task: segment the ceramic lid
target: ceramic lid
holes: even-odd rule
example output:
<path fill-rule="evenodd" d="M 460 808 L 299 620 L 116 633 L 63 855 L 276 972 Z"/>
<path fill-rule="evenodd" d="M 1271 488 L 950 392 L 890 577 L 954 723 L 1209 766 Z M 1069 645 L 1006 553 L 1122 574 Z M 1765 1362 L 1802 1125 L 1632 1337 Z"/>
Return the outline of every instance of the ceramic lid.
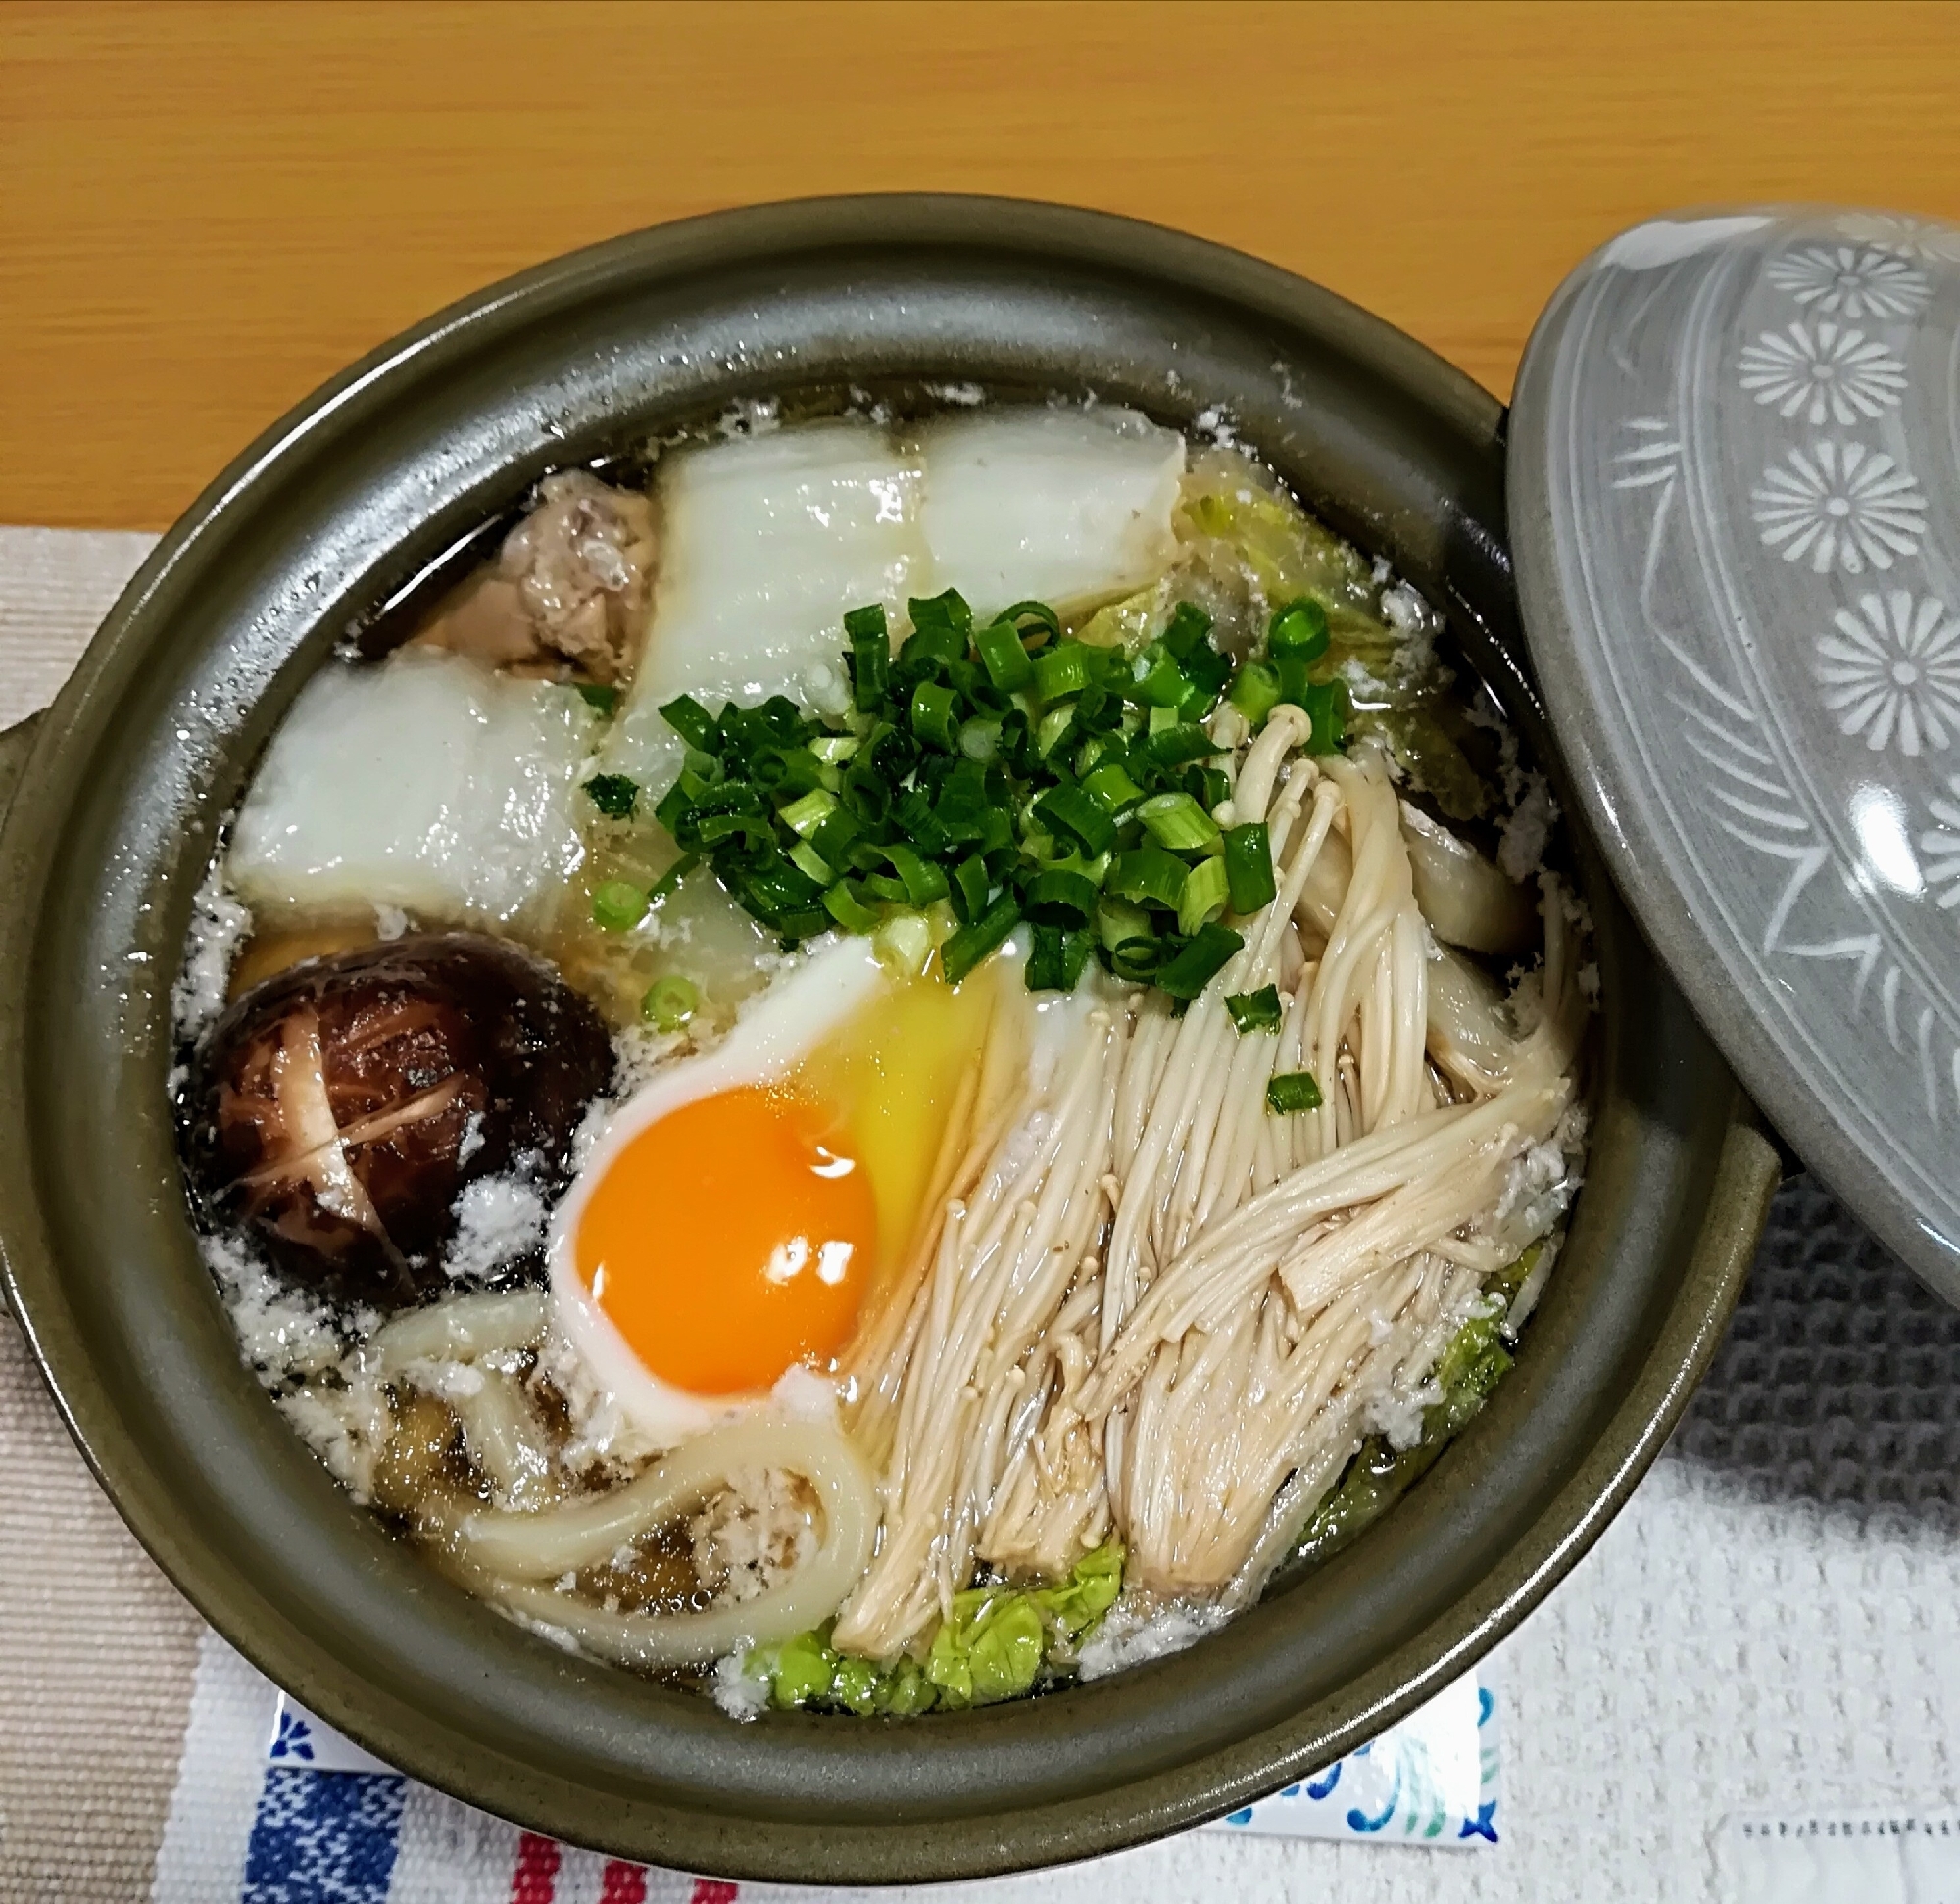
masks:
<path fill-rule="evenodd" d="M 1575 270 L 1541 319 L 1523 359 L 1511 419 L 1508 496 L 1513 550 L 1531 653 L 1588 816 L 1640 921 L 1765 1114 L 1814 1169 L 1937 1291 L 1960 1302 L 1960 231 L 1897 215 L 1784 209 L 1673 217 L 1627 231 Z"/>

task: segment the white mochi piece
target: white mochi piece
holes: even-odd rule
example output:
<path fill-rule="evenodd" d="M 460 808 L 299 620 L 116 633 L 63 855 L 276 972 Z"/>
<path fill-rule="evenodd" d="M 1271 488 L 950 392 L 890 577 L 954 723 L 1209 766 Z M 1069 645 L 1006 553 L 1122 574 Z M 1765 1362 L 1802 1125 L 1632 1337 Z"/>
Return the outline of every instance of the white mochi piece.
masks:
<path fill-rule="evenodd" d="M 1067 611 L 1145 589 L 1165 571 L 1178 557 L 1171 523 L 1185 464 L 1184 438 L 1126 408 L 1008 409 L 942 416 L 919 432 L 927 474 L 921 523 L 930 555 L 933 592 L 956 587 L 983 618 L 1022 599 L 1039 599 Z"/>
<path fill-rule="evenodd" d="M 306 684 L 268 751 L 237 816 L 227 862 L 232 889 L 260 915 L 371 919 L 377 906 L 401 908 L 425 923 L 507 924 L 538 905 L 576 869 L 583 855 L 574 807 L 576 782 L 590 750 L 596 719 L 577 694 L 562 686 L 502 676 L 475 660 L 434 650 L 407 649 L 377 666 L 329 665 Z"/>
<path fill-rule="evenodd" d="M 679 757 L 679 745 L 658 713 L 659 706 L 685 691 L 713 711 L 728 699 L 751 703 L 780 693 L 807 706 L 842 708 L 849 691 L 842 665 L 844 613 L 864 604 L 883 603 L 896 630 L 908 596 L 922 592 L 923 551 L 917 522 L 922 471 L 916 458 L 898 450 L 884 431 L 863 420 L 839 419 L 680 451 L 662 459 L 657 477 L 662 548 L 653 619 L 640 668 L 606 750 L 607 768 L 663 787 Z"/>

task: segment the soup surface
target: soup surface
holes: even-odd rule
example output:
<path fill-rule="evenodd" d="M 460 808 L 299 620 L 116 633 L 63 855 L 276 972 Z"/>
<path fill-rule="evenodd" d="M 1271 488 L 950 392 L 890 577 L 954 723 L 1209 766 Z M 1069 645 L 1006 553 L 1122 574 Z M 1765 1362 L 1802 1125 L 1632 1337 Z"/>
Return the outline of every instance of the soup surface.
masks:
<path fill-rule="evenodd" d="M 1583 911 L 1545 856 L 1557 814 L 1489 692 L 1455 663 L 1430 606 L 1309 516 L 1250 454 L 1108 405 L 991 403 L 968 391 L 910 421 L 875 406 L 787 424 L 766 405 L 650 450 L 631 474 L 555 473 L 497 542 L 308 682 L 260 762 L 203 890 L 178 996 L 183 1157 L 210 1265 L 274 1402 L 343 1485 L 458 1583 L 559 1642 L 702 1687 L 738 1718 L 776 1704 L 848 1714 L 934 1712 L 1052 1689 L 1195 1640 L 1257 1597 L 1277 1570 L 1324 1558 L 1396 1500 L 1488 1398 L 1551 1270 L 1584 1155 L 1578 1067 L 1591 997 Z"/>

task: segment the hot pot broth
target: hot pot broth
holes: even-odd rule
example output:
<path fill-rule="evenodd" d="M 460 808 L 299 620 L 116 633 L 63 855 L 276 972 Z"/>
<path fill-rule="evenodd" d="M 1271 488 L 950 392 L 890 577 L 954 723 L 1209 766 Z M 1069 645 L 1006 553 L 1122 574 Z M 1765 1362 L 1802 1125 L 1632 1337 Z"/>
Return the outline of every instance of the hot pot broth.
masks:
<path fill-rule="evenodd" d="M 179 997 L 184 1154 L 211 1263 L 261 1379 L 336 1478 L 472 1591 L 564 1644 L 702 1684 L 738 1716 L 774 1704 L 906 1713 L 1010 1698 L 1187 1643 L 1251 1601 L 1288 1558 L 1322 1558 L 1391 1503 L 1484 1402 L 1550 1269 L 1583 1154 L 1576 1073 L 1589 986 L 1580 908 L 1544 860 L 1552 807 L 1487 691 L 1439 657 L 1440 620 L 1412 591 L 1313 521 L 1250 455 L 1110 407 L 958 403 L 907 424 L 874 410 L 783 424 L 753 408 L 632 467 L 548 476 L 520 518 L 393 618 L 389 653 L 337 659 L 307 685 L 262 760 L 204 891 Z"/>

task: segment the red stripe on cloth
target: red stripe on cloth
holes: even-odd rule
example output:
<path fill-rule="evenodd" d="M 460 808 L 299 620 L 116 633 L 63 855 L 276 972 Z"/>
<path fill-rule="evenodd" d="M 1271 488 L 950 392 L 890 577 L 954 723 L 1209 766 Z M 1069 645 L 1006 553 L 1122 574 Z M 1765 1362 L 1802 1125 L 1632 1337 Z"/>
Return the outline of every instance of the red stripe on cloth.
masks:
<path fill-rule="evenodd" d="M 556 1876 L 561 1864 L 561 1848 L 554 1839 L 528 1832 L 520 1834 L 514 1871 L 509 1904 L 554 1904 Z"/>
<path fill-rule="evenodd" d="M 599 1904 L 645 1904 L 647 1889 L 645 1868 L 617 1860 L 612 1860 L 604 1867 Z"/>
<path fill-rule="evenodd" d="M 735 1904 L 739 1896 L 739 1887 L 734 1882 L 697 1878 L 689 1904 Z"/>

